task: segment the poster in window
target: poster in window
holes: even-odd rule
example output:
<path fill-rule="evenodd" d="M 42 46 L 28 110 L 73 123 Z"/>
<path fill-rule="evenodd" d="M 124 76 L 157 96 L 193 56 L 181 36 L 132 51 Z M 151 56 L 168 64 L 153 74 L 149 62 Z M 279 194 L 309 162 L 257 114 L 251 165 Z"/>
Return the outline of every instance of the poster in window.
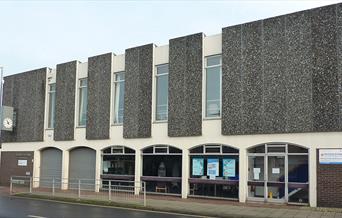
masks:
<path fill-rule="evenodd" d="M 27 166 L 27 160 L 18 160 L 18 166 Z"/>
<path fill-rule="evenodd" d="M 237 176 L 235 174 L 235 168 L 236 170 L 235 166 L 236 164 L 235 159 L 223 159 L 223 176 L 226 177 L 233 177 Z"/>
<path fill-rule="evenodd" d="M 192 165 L 193 167 L 192 172 L 193 176 L 203 176 L 204 172 L 204 159 L 202 158 L 193 158 L 192 161 Z"/>
<path fill-rule="evenodd" d="M 207 175 L 208 175 L 210 179 L 215 179 L 216 176 L 219 176 L 219 159 L 208 159 L 207 168 Z"/>

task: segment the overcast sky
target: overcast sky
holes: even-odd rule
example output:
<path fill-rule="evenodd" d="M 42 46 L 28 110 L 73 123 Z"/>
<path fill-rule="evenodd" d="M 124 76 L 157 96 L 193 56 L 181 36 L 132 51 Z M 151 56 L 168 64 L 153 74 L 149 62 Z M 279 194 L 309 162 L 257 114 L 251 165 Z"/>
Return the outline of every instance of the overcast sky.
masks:
<path fill-rule="evenodd" d="M 109 52 L 121 55 L 128 48 L 149 43 L 160 45 L 168 44 L 168 39 L 199 32 L 204 32 L 207 36 L 220 33 L 222 27 L 228 26 L 321 6 L 341 2 L 336 0 L 326 0 L 316 1 L 304 0 L 288 1 L 284 0 L 264 1 L 198 1 L 161 1 L 77 1 L 69 2 L 65 1 L 53 2 L 34 1 L 0 2 L 0 65 L 4 66 L 5 75 L 12 74 L 43 67 L 55 68 L 56 64 L 74 60 L 86 62 L 88 57 Z"/>

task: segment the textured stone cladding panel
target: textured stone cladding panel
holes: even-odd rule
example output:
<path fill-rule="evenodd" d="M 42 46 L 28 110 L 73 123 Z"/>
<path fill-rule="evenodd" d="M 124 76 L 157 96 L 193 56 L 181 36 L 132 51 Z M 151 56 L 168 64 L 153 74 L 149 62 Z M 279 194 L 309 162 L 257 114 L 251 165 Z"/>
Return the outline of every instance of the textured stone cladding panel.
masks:
<path fill-rule="evenodd" d="M 285 17 L 283 16 L 264 20 L 263 25 L 263 70 L 264 104 L 264 126 L 263 131 L 267 132 L 278 133 L 284 132 L 286 127 L 286 69 L 286 63 L 287 57 L 286 53 L 285 26 Z"/>
<path fill-rule="evenodd" d="M 76 74 L 78 62 L 76 61 L 60 64 L 57 65 L 56 74 L 56 110 L 55 121 L 54 136 L 54 140 L 59 141 L 66 141 L 74 139 L 74 132 L 75 124 L 74 126 L 75 110 L 75 94 L 76 78 Z"/>
<path fill-rule="evenodd" d="M 101 55 L 97 56 L 88 58 L 88 101 L 87 120 L 86 137 L 88 140 L 99 139 L 109 139 L 110 121 L 110 107 L 111 85 L 111 79 L 112 59 L 113 53 L 110 53 Z"/>
<path fill-rule="evenodd" d="M 202 134 L 202 73 L 203 63 L 202 50 L 203 34 L 200 33 L 195 34 L 170 40 L 169 45 L 169 88 L 168 111 L 168 134 L 170 137 L 193 136 L 198 136 Z"/>
<path fill-rule="evenodd" d="M 143 46 L 127 49 L 125 55 L 125 98 L 124 113 L 123 134 L 124 138 L 144 138 L 151 137 L 151 116 L 152 94 L 152 81 L 153 59 L 153 44 L 149 44 Z"/>
<path fill-rule="evenodd" d="M 45 89 L 47 68 L 43 68 L 27 72 L 6 77 L 5 79 L 4 92 L 4 105 L 14 107 L 16 114 L 16 126 L 12 132 L 2 131 L 2 142 L 26 142 L 43 141 L 45 104 Z"/>
<path fill-rule="evenodd" d="M 319 164 L 319 150 L 317 150 L 317 207 L 331 207 L 342 208 L 342 181 L 341 183 L 342 177 L 342 164 L 328 164 L 330 165 Z"/>
<path fill-rule="evenodd" d="M 241 45 L 242 55 L 241 78 L 242 76 L 242 121 L 244 125 L 243 133 L 247 134 L 251 134 L 262 133 L 263 129 L 263 87 L 263 52 L 262 45 L 263 47 L 262 28 L 263 24 L 262 21 L 257 21 L 251 23 L 243 24 L 242 27 Z"/>
<path fill-rule="evenodd" d="M 339 125 L 339 106 L 338 85 L 337 62 L 337 52 L 336 45 L 337 39 L 336 16 L 336 6 L 328 6 L 320 8 L 311 11 L 312 38 L 313 46 L 313 101 L 314 105 L 313 109 L 314 113 L 314 131 L 335 131 L 340 130 Z"/>
<path fill-rule="evenodd" d="M 310 13 L 307 11 L 287 15 L 285 18 L 286 22 L 286 35 L 287 59 L 285 68 L 286 74 L 286 123 L 286 132 L 308 132 L 312 131 L 313 127 L 312 92 L 312 71 L 313 67 L 312 48 L 312 39 Z"/>
<path fill-rule="evenodd" d="M 222 33 L 222 50 L 222 96 L 222 134 L 226 135 L 237 134 L 242 134 L 244 127 L 242 121 L 242 89 L 241 66 L 241 25 L 231 27 L 223 28 Z"/>

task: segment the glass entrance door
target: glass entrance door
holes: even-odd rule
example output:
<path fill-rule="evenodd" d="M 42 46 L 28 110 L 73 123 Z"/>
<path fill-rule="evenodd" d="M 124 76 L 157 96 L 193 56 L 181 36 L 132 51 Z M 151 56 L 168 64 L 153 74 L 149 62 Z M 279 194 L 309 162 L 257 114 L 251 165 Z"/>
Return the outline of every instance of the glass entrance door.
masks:
<path fill-rule="evenodd" d="M 267 157 L 267 183 L 266 181 L 267 187 L 266 186 L 267 193 L 267 201 L 285 202 L 286 198 L 285 196 L 286 194 L 286 186 L 285 186 L 287 179 L 286 169 L 285 164 L 286 160 L 284 155 L 273 155 Z"/>

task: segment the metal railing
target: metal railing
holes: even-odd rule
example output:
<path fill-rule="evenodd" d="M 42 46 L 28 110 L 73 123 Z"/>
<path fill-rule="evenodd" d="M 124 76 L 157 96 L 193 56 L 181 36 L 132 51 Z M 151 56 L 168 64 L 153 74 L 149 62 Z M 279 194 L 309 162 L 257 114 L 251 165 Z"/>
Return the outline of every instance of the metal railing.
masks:
<path fill-rule="evenodd" d="M 47 196 L 58 197 L 64 197 L 80 199 L 95 200 L 114 202 L 129 204 L 142 204 L 146 207 L 146 183 L 143 181 L 109 180 L 74 179 L 54 178 L 44 178 L 24 176 L 12 176 L 10 179 L 10 194 L 28 193 Z"/>

